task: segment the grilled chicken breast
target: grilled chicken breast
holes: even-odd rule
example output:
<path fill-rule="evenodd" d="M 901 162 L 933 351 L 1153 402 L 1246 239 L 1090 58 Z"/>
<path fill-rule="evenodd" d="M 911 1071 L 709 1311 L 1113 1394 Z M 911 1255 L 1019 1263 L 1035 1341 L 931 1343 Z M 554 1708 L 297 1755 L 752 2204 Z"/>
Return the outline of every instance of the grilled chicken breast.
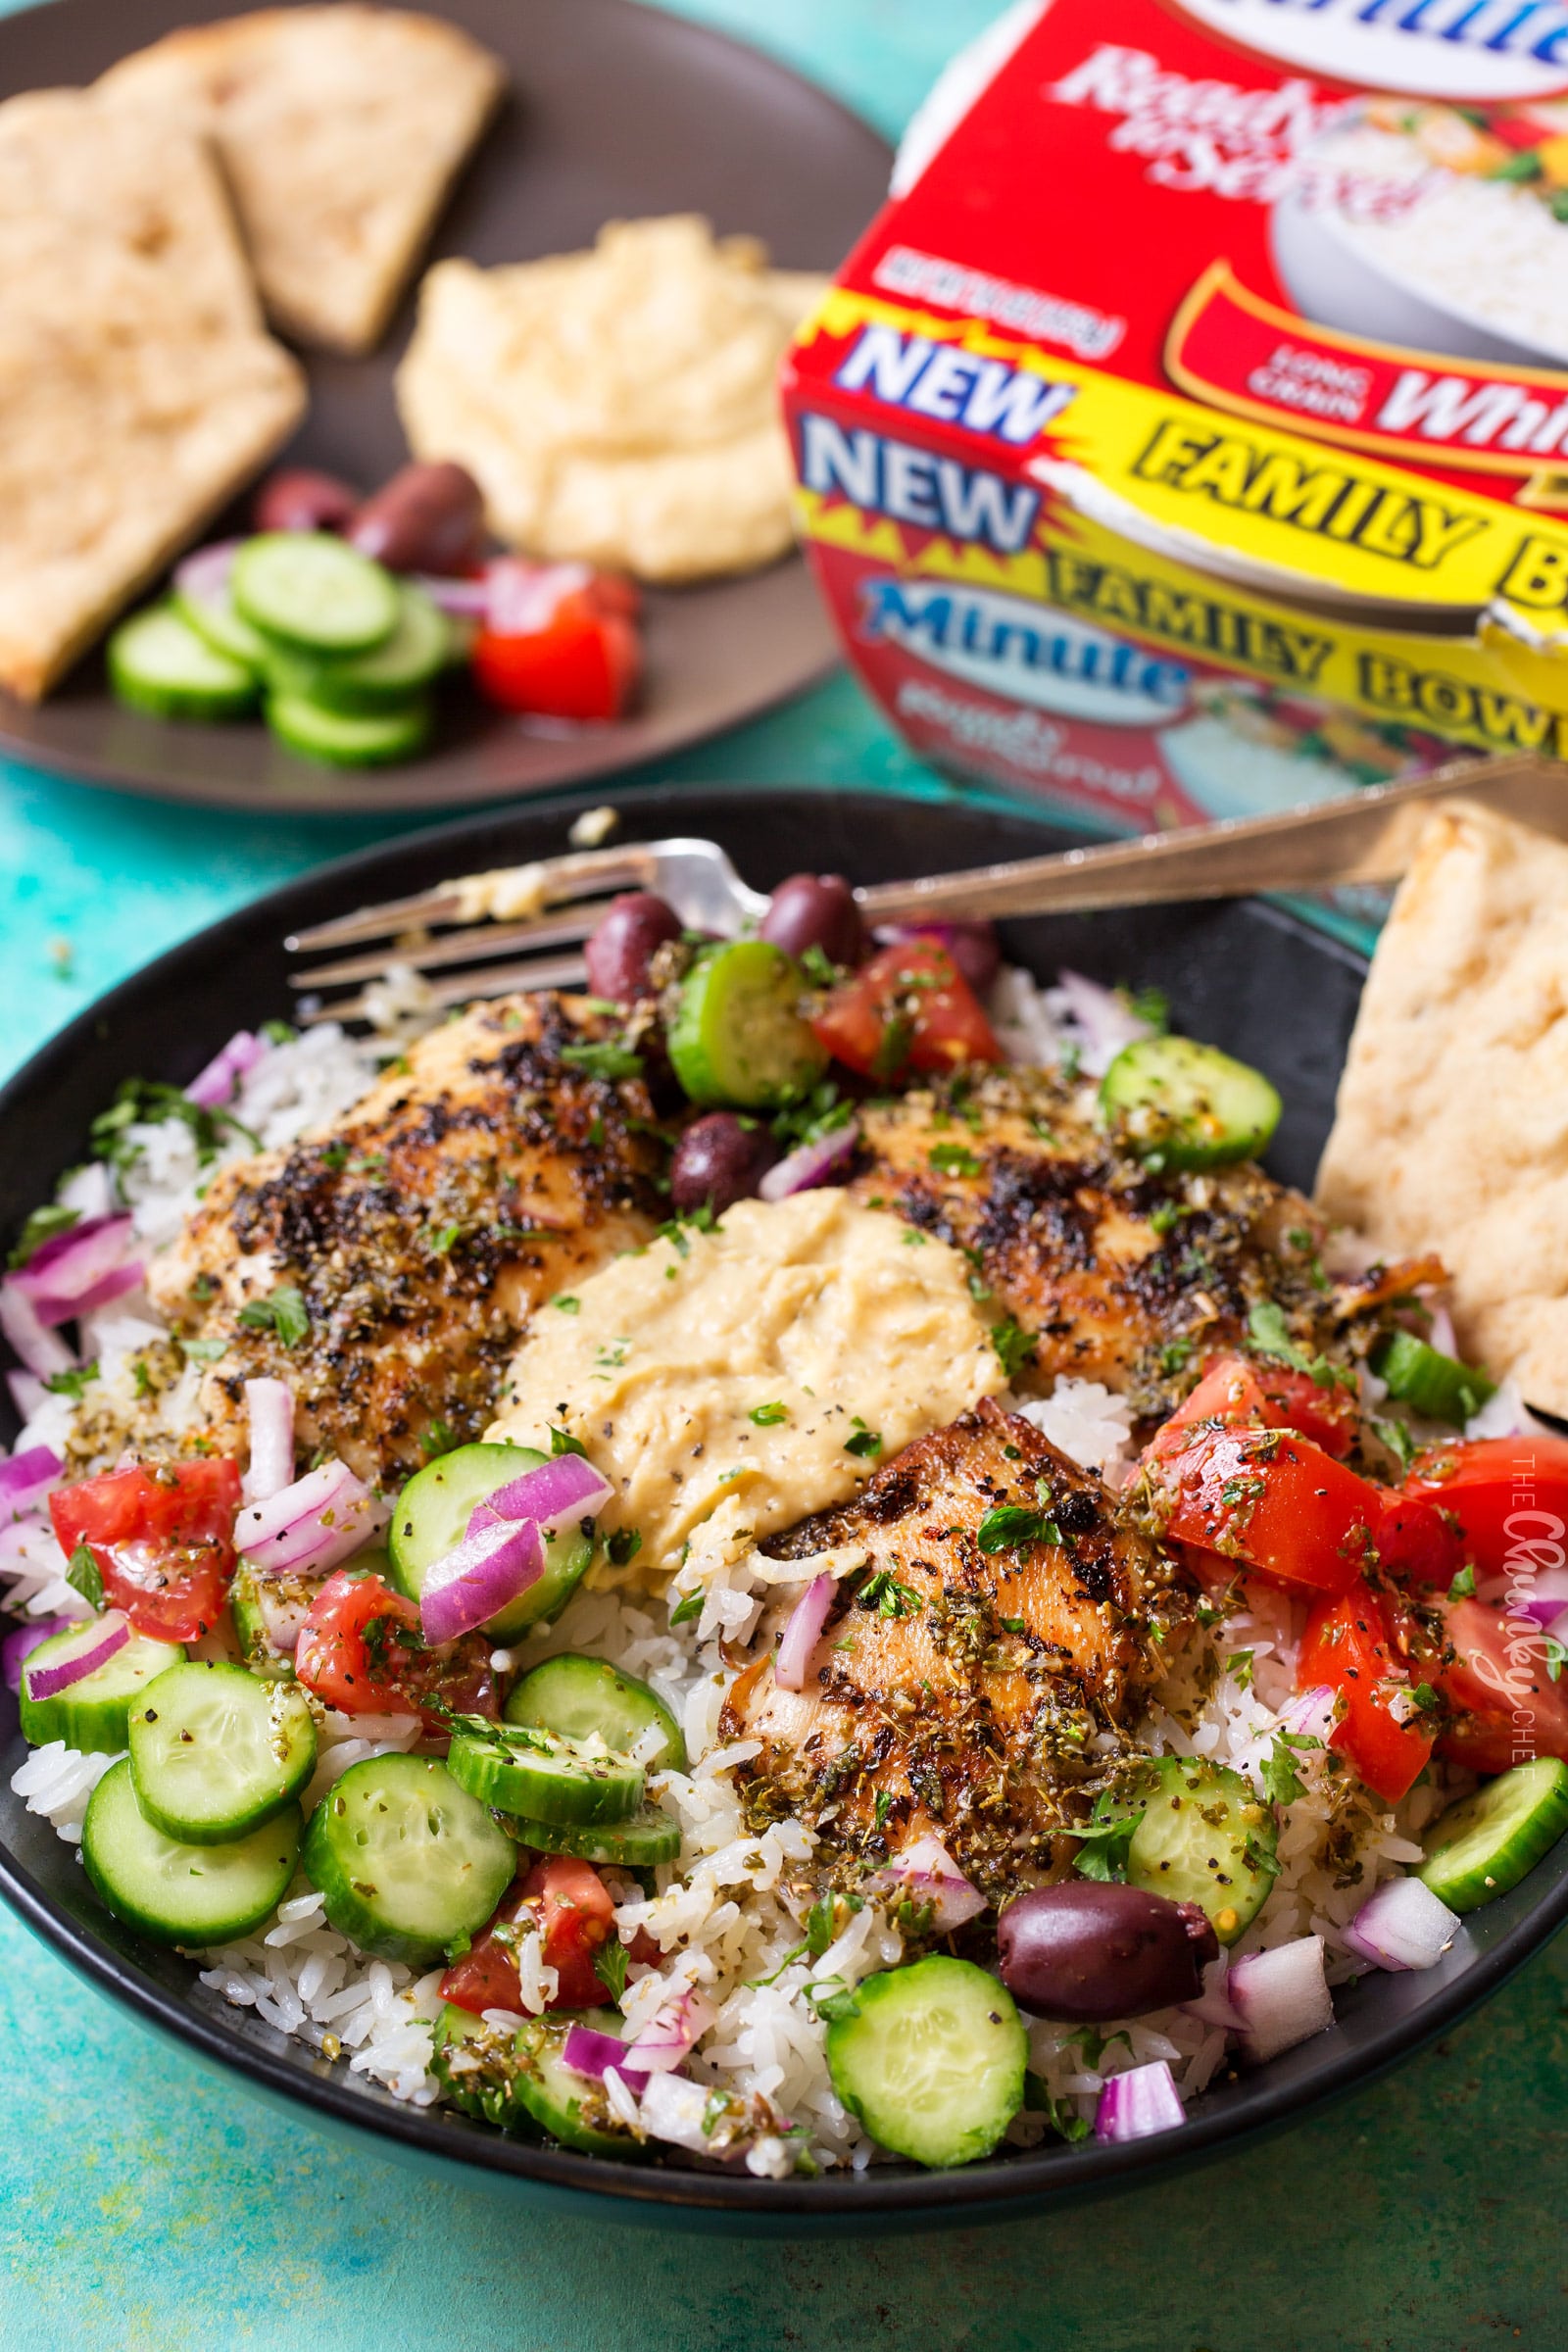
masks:
<path fill-rule="evenodd" d="M 1198 1360 L 1243 1336 L 1252 1304 L 1273 1298 L 1316 1334 L 1327 1304 L 1316 1261 L 1322 1227 L 1305 1200 L 1249 1162 L 1198 1174 L 1152 1173 L 1091 1119 L 1082 1088 L 1046 1073 L 1018 1070 L 865 1105 L 860 1114 L 864 1152 L 853 1186 L 859 1197 L 964 1250 L 996 1305 L 1035 1346 L 1014 1376 L 1019 1391 L 1048 1391 L 1058 1374 L 1097 1380 L 1128 1394 L 1142 1418 L 1162 1417 L 1190 1387 Z"/>
<path fill-rule="evenodd" d="M 739 1776 L 754 1821 L 797 1810 L 819 1829 L 828 1861 L 880 1860 L 930 1830 L 984 1890 L 997 1894 L 1066 1860 L 1058 1841 L 1088 1811 L 1093 1787 L 1123 1746 L 1141 1701 L 1190 1621 L 1191 1603 L 1181 1572 L 1119 1515 L 1101 1482 L 1056 1453 L 1031 1423 L 984 1399 L 973 1413 L 915 1443 L 881 1470 L 854 1504 L 804 1522 L 769 1551 L 802 1560 L 830 1546 L 865 1547 L 867 1569 L 845 1578 L 799 1692 L 777 1684 L 770 1655 L 736 1682 L 725 1711 L 723 1737 L 763 1743 Z"/>
<path fill-rule="evenodd" d="M 662 1212 L 654 1178 L 663 1164 L 641 1079 L 596 1076 L 592 1047 L 604 1024 L 568 999 L 522 997 L 476 1007 L 421 1040 L 329 1133 L 223 1167 L 181 1236 L 155 1263 L 150 1287 L 182 1340 L 221 1348 L 203 1383 L 202 1420 L 222 1450 L 243 1453 L 243 1381 L 264 1373 L 285 1378 L 295 1393 L 302 1449 L 327 1448 L 368 1478 L 396 1480 L 420 1467 L 432 1451 L 479 1437 L 493 1416 L 506 1363 L 531 1308 L 651 1234 Z"/>

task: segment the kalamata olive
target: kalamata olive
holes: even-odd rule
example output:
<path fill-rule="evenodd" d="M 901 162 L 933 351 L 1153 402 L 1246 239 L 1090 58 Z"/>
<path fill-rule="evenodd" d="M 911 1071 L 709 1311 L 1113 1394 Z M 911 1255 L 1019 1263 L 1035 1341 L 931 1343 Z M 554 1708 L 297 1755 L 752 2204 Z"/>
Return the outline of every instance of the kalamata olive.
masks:
<path fill-rule="evenodd" d="M 686 1130 L 677 1144 L 670 1169 L 670 1199 L 676 1210 L 691 1211 L 709 1202 L 718 1215 L 739 1200 L 755 1197 L 761 1179 L 780 1154 L 765 1125 L 744 1121 L 733 1111 L 716 1111 L 705 1115 Z"/>
<path fill-rule="evenodd" d="M 681 936 L 681 921 L 667 903 L 650 892 L 622 893 L 613 899 L 586 943 L 584 951 L 590 991 L 598 997 L 618 1004 L 629 1004 L 651 994 L 650 965 L 659 947 Z"/>
<path fill-rule="evenodd" d="M 1003 1909 L 997 1928 L 1001 1980 L 1022 2004 L 1037 2014 L 1071 2022 L 1098 2023 L 1195 1999 L 1200 1994 L 1203 1965 L 1218 1956 L 1218 1936 L 1201 1907 L 1122 1884 L 1078 1880 L 1029 1890 Z"/>
<path fill-rule="evenodd" d="M 760 926 L 760 937 L 798 957 L 814 946 L 836 964 L 850 966 L 863 960 L 869 944 L 850 884 L 840 875 L 800 873 L 789 878 L 775 889 Z"/>
<path fill-rule="evenodd" d="M 258 531 L 341 531 L 359 506 L 359 493 L 337 477 L 313 469 L 295 468 L 276 471 L 262 484 L 254 500 L 253 514 Z"/>
<path fill-rule="evenodd" d="M 445 574 L 463 571 L 476 557 L 483 528 L 483 499 L 474 478 L 457 463 L 408 465 L 356 511 L 347 530 L 349 541 L 362 553 L 394 570 Z"/>
<path fill-rule="evenodd" d="M 978 996 L 985 996 L 995 980 L 1001 963 L 1001 949 L 994 925 L 989 921 L 945 921 L 900 926 L 898 936 L 930 938 L 945 947 L 958 971 Z"/>

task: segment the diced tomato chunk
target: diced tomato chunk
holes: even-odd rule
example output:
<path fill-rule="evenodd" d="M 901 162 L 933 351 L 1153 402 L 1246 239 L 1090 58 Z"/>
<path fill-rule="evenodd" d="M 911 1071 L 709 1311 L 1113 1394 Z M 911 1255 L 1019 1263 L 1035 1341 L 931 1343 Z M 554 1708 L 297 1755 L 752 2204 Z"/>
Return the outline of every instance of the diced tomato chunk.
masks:
<path fill-rule="evenodd" d="M 1568 1759 L 1568 1679 L 1552 1680 L 1551 1669 L 1560 1657 L 1533 1619 L 1466 1597 L 1446 1611 L 1446 1650 L 1453 1653 L 1436 1674 L 1437 1685 L 1459 1712 L 1445 1729 L 1440 1743 L 1444 1755 L 1482 1773 L 1497 1773 L 1542 1755 Z"/>
<path fill-rule="evenodd" d="M 1461 1441 L 1432 1448 L 1419 1455 L 1405 1483 L 1404 1492 L 1450 1513 L 1461 1534 L 1465 1557 L 1475 1562 L 1480 1582 L 1521 1568 L 1528 1575 L 1568 1560 L 1568 1440 L 1540 1432 L 1503 1439 Z"/>
<path fill-rule="evenodd" d="M 1464 1542 L 1451 1517 L 1435 1504 L 1411 1494 L 1399 1493 L 1388 1496 L 1377 1538 L 1378 1558 L 1385 1571 L 1402 1586 L 1434 1587 L 1446 1592 L 1464 1564 Z"/>
<path fill-rule="evenodd" d="M 613 1904 L 609 1891 L 594 1866 L 571 1856 L 540 1857 L 509 1892 L 471 1949 L 446 1971 L 439 1985 L 443 1998 L 480 2015 L 486 2008 L 519 2009 L 520 1989 L 514 1950 L 518 1935 L 536 1924 L 541 1936 L 543 1963 L 559 1972 L 558 1990 L 548 2005 L 554 2009 L 582 2009 L 604 2004 L 608 1992 L 594 1966 L 594 1956 L 613 1932 Z"/>
<path fill-rule="evenodd" d="M 944 946 L 933 939 L 911 938 L 884 948 L 831 991 L 811 1023 L 818 1042 L 846 1067 L 871 1079 L 890 1080 L 906 1070 L 949 1071 L 966 1062 L 1000 1062 L 1002 1053 L 982 1005 Z"/>
<path fill-rule="evenodd" d="M 433 1735 L 444 1729 L 444 1718 L 432 1699 L 461 1712 L 496 1715 L 497 1700 L 487 1642 L 473 1635 L 436 1650 L 424 1642 L 417 1606 L 375 1574 L 347 1568 L 332 1574 L 312 1602 L 295 1650 L 296 1677 L 330 1706 L 349 1714 L 418 1712 Z"/>
<path fill-rule="evenodd" d="M 1204 1365 L 1202 1378 L 1152 1441 L 1155 1451 L 1168 1452 L 1171 1446 L 1161 1444 L 1165 1429 L 1182 1428 L 1200 1420 L 1256 1421 L 1266 1426 L 1293 1428 L 1339 1458 L 1348 1453 L 1355 1436 L 1356 1410 L 1354 1396 L 1337 1383 L 1323 1389 L 1308 1374 L 1270 1360 L 1230 1355 L 1211 1358 Z"/>
<path fill-rule="evenodd" d="M 57 1539 L 68 1557 L 85 1544 L 98 1569 L 108 1603 L 122 1609 L 139 1635 L 170 1642 L 197 1641 L 215 1625 L 222 1609 L 234 1568 L 233 1528 L 241 1497 L 240 1472 L 232 1459 L 215 1456 L 180 1462 L 129 1466 L 54 1492 L 49 1507 Z"/>
<path fill-rule="evenodd" d="M 1224 1555 L 1286 1586 L 1339 1595 L 1357 1583 L 1371 1556 L 1373 1531 L 1382 1519 L 1378 1491 L 1304 1438 L 1276 1428 L 1200 1422 L 1161 1431 L 1151 1449 L 1152 1465 L 1168 1503 L 1164 1532 L 1173 1541 Z"/>
<path fill-rule="evenodd" d="M 1298 1688 L 1328 1686 L 1344 1696 L 1345 1710 L 1330 1737 L 1329 1746 L 1344 1753 L 1362 1782 L 1387 1802 L 1396 1803 L 1406 1794 L 1430 1757 L 1435 1740 L 1418 1712 L 1411 1711 L 1408 1675 L 1395 1653 L 1389 1620 L 1376 1594 L 1364 1587 L 1318 1604 L 1310 1614 L 1298 1656 Z"/>
<path fill-rule="evenodd" d="M 584 585 L 569 588 L 553 603 L 539 599 L 537 613 L 527 613 L 525 598 L 518 607 L 530 625 L 507 626 L 504 604 L 499 623 L 480 630 L 469 656 L 475 680 L 485 698 L 509 710 L 573 720 L 611 720 L 622 714 L 632 700 L 641 672 L 641 643 L 636 624 L 638 601 L 634 586 L 612 575 L 597 575 Z"/>

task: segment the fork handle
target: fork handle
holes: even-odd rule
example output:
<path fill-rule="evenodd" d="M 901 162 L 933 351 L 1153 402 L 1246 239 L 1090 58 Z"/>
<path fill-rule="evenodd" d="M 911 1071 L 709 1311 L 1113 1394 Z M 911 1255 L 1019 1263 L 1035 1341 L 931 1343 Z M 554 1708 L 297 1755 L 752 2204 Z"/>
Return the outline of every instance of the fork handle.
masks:
<path fill-rule="evenodd" d="M 863 914 L 873 921 L 940 916 L 1003 916 L 1077 911 L 1395 880 L 1405 871 L 1427 818 L 1436 808 L 1454 799 L 1473 800 L 1560 839 L 1568 839 L 1568 770 L 1534 755 L 1520 753 L 1494 760 L 1460 760 L 1413 781 L 1371 788 L 1270 815 L 1149 835 L 949 874 L 863 887 L 855 893 Z"/>

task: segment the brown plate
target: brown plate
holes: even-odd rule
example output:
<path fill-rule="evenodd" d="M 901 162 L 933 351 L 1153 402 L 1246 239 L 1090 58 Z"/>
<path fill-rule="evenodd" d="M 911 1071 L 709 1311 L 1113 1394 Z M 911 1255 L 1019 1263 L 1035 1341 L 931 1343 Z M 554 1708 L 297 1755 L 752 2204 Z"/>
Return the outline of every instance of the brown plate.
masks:
<path fill-rule="evenodd" d="M 757 232 L 781 268 L 834 270 L 879 205 L 887 184 L 890 151 L 872 130 L 819 90 L 753 50 L 630 0 L 431 0 L 432 11 L 460 24 L 508 62 L 514 89 L 437 226 L 431 258 L 462 254 L 487 266 L 588 246 L 605 219 L 698 210 L 721 232 Z M 669 753 L 734 724 L 817 680 L 837 658 L 833 633 L 799 556 L 733 582 L 647 595 L 647 680 L 640 713 L 612 726 L 540 734 L 458 690 L 445 693 L 435 741 L 416 762 L 365 771 L 324 768 L 291 757 L 259 721 L 216 726 L 162 721 L 120 708 L 107 691 L 101 653 L 87 657 L 48 701 L 34 709 L 0 693 L 0 751 L 103 785 L 216 806 L 312 812 L 458 807 L 565 784 Z M 80 84 L 178 24 L 236 14 L 233 0 L 55 0 L 0 23 L 0 97 L 46 85 Z M 287 455 L 372 487 L 408 457 L 393 404 L 392 376 L 414 321 L 413 288 L 379 351 L 364 361 L 308 354 L 311 409 Z"/>

